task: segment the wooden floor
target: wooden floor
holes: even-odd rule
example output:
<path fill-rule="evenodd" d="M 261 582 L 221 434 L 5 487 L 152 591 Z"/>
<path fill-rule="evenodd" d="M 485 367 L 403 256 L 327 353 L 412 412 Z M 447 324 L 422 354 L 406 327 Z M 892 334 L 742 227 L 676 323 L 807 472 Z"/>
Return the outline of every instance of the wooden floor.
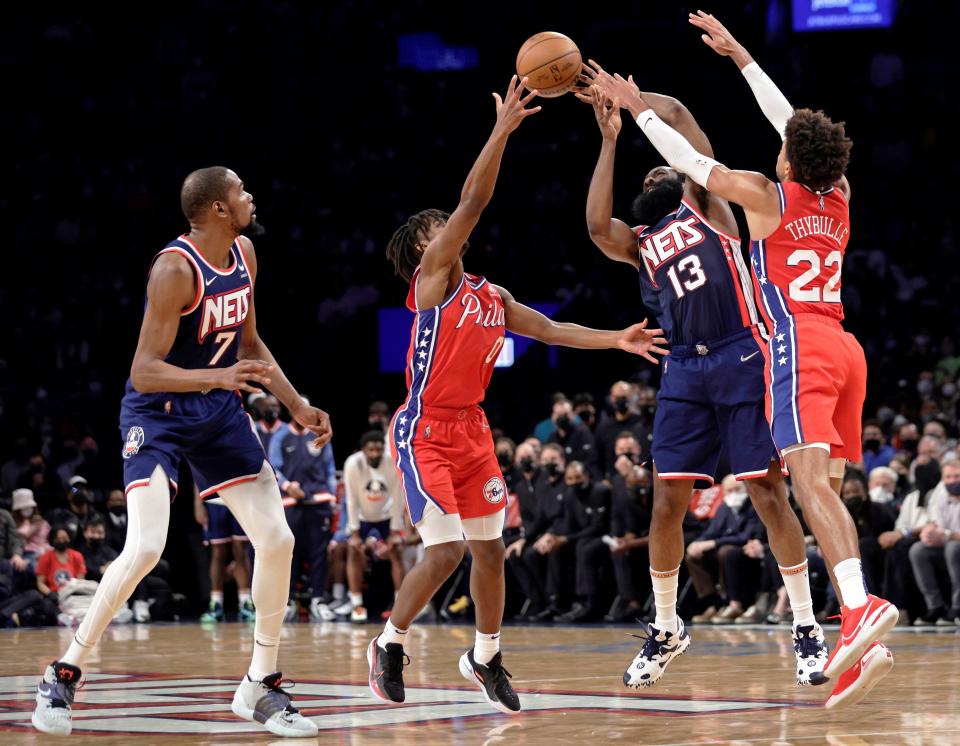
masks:
<path fill-rule="evenodd" d="M 635 693 L 622 687 L 621 674 L 638 648 L 627 627 L 505 628 L 505 660 L 526 712 L 512 717 L 494 712 L 457 672 L 458 656 L 473 643 L 471 627 L 414 627 L 408 650 L 414 661 L 406 671 L 407 703 L 390 708 L 373 699 L 366 685 L 365 647 L 378 627 L 296 624 L 287 626 L 280 660 L 285 676 L 295 680 L 295 703 L 321 726 L 321 737 L 296 743 L 453 744 L 540 744 L 620 742 L 626 744 L 960 744 L 960 633 L 896 630 L 887 640 L 896 657 L 895 669 L 862 705 L 833 715 L 820 706 L 830 686 L 799 690 L 794 684 L 789 628 L 692 629 L 693 645 L 654 689 Z M 85 671 L 86 685 L 78 694 L 73 742 L 79 744 L 194 744 L 289 743 L 231 716 L 228 703 L 250 656 L 252 626 L 233 624 L 206 627 L 188 624 L 113 627 Z M 38 673 L 70 641 L 69 629 L 4 631 L 0 637 L 0 745 L 40 744 L 61 741 L 31 731 L 29 720 Z"/>

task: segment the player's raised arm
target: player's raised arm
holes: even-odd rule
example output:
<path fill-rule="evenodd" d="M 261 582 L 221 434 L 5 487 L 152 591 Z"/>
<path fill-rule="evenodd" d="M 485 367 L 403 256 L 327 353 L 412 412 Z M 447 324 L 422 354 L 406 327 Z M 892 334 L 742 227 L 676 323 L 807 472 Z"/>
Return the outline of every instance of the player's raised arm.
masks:
<path fill-rule="evenodd" d="M 779 89 L 754 60 L 750 54 L 712 14 L 699 11 L 689 14 L 689 22 L 705 32 L 701 37 L 705 44 L 722 56 L 729 56 L 738 67 L 747 81 L 762 111 L 781 138 L 785 140 L 785 131 L 787 122 L 793 114 L 794 108 Z"/>
<path fill-rule="evenodd" d="M 654 364 L 659 362 L 652 354 L 668 355 L 668 350 L 659 346 L 667 344 L 661 329 L 647 329 L 647 320 L 622 330 L 597 330 L 571 323 L 555 322 L 539 312 L 516 301 L 508 291 L 498 285 L 497 289 L 504 303 L 506 327 L 511 332 L 549 344 L 582 349 L 619 349 L 642 356 Z"/>
<path fill-rule="evenodd" d="M 441 231 L 429 241 L 423 252 L 416 294 L 418 306 L 422 308 L 438 305 L 445 298 L 449 285 L 459 281 L 457 274 L 462 273 L 460 260 L 463 248 L 493 193 L 507 139 L 525 118 L 540 111 L 541 106 L 525 107 L 537 94 L 536 90 L 530 91 L 526 96 L 522 95 L 527 78 L 520 80 L 514 75 L 503 98 L 497 93 L 492 94 L 495 100 L 497 116 L 493 131 L 469 173 L 462 189 L 460 201 Z"/>
<path fill-rule="evenodd" d="M 182 311 L 190 307 L 196 299 L 197 285 L 203 278 L 196 278 L 187 260 L 175 253 L 159 255 L 151 270 L 147 288 L 147 302 L 137 347 L 131 368 L 131 384 L 140 393 L 163 392 L 193 392 L 220 388 L 229 390 L 242 389 L 253 392 L 260 390 L 250 384 L 251 381 L 265 385 L 270 383 L 271 364 L 260 360 L 244 360 L 228 368 L 184 369 L 164 361 L 175 341 Z"/>
<path fill-rule="evenodd" d="M 284 374 L 270 350 L 260 337 L 257 329 L 255 307 L 255 293 L 251 293 L 248 314 L 243 324 L 238 353 L 240 364 L 251 361 L 263 361 L 271 367 L 270 379 L 263 383 L 280 401 L 300 424 L 316 436 L 314 447 L 321 447 L 331 440 L 332 430 L 328 414 L 324 411 L 309 405 L 293 386 Z M 255 282 L 258 266 L 256 254 L 252 242 L 244 236 L 238 239 L 243 244 L 252 286 Z"/>
<path fill-rule="evenodd" d="M 707 155 L 699 152 L 678 132 L 662 121 L 642 97 L 632 78 L 625 79 L 618 75 L 611 75 L 600 68 L 596 83 L 608 96 L 618 101 L 621 107 L 627 109 L 650 141 L 671 167 L 684 174 L 713 194 L 743 207 L 753 236 L 762 238 L 775 231 L 780 219 L 779 193 L 775 184 L 760 173 L 730 170 Z"/>

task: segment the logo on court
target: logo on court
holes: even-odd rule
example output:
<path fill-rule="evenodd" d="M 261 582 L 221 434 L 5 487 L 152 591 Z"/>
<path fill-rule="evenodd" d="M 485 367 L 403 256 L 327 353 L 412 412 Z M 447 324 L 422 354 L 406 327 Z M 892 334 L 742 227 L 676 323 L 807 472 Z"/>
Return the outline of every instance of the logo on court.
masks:
<path fill-rule="evenodd" d="M 122 458 L 128 459 L 137 454 L 144 443 L 145 437 L 143 429 L 137 425 L 129 429 L 124 447 L 122 451 Z"/>
<path fill-rule="evenodd" d="M 89 686 L 79 693 L 73 712 L 73 734 L 150 734 L 156 744 L 156 733 L 189 736 L 265 734 L 261 725 L 237 719 L 230 712 L 230 703 L 240 679 L 149 674 L 89 673 L 84 676 Z M 422 723 L 443 723 L 462 719 L 487 718 L 500 723 L 502 716 L 488 705 L 476 689 L 406 686 L 407 702 L 404 706 L 390 707 L 373 698 L 367 685 L 350 682 L 313 682 L 297 681 L 295 705 L 323 731 L 332 732 L 374 727 L 380 729 Z M 664 716 L 675 715 L 713 717 L 717 714 L 780 710 L 805 706 L 785 701 L 615 695 L 590 692 L 519 692 L 525 712 L 611 714 Z M 0 707 L 0 731 L 22 732 L 29 727 L 37 681 L 34 671 L 25 676 L 0 676 L 0 699 L 17 701 L 16 709 Z"/>
<path fill-rule="evenodd" d="M 493 504 L 497 504 L 503 501 L 506 495 L 506 491 L 504 481 L 499 477 L 493 477 L 486 482 L 483 489 L 484 498 L 489 502 Z"/>

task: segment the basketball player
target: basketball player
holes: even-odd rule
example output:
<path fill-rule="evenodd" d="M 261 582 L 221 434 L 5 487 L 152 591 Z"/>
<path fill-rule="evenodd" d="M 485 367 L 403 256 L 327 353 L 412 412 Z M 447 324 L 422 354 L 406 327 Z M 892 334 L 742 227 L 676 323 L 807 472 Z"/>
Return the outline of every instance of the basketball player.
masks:
<path fill-rule="evenodd" d="M 191 172 L 181 188 L 181 206 L 191 231 L 168 244 L 155 258 L 147 282 L 144 318 L 120 415 L 129 522 L 124 550 L 106 571 L 88 612 L 66 653 L 47 667 L 38 689 L 32 722 L 37 729 L 54 735 L 71 733 L 71 707 L 83 665 L 115 613 L 158 560 L 164 546 L 179 462 L 187 460 L 202 498 L 218 495 L 236 518 L 257 551 L 251 591 L 256 610 L 253 659 L 233 699 L 232 710 L 238 717 L 259 722 L 277 736 L 315 736 L 319 728 L 297 712 L 281 685 L 277 653 L 289 582 L 293 537 L 285 519 L 277 482 L 248 416 L 242 410 L 239 390 L 257 392 L 257 384 L 268 387 L 322 446 L 332 434 L 327 413 L 304 404 L 257 333 L 253 289 L 258 265 L 253 245 L 241 232 L 255 225 L 253 198 L 235 173 L 220 166 Z"/>
<path fill-rule="evenodd" d="M 612 217 L 614 155 L 621 124 L 619 110 L 594 87 L 576 93 L 579 99 L 591 102 L 604 140 L 588 194 L 587 219 L 591 238 L 608 257 L 639 269 L 641 294 L 647 307 L 654 309 L 672 347 L 665 361 L 654 426 L 652 453 L 656 475 L 649 547 L 656 616 L 643 647 L 622 678 L 628 687 L 652 686 L 660 679 L 670 661 L 690 647 L 690 638 L 676 612 L 678 576 L 684 553 L 683 522 L 696 480 L 712 482 L 723 444 L 737 480 L 745 480 L 749 496 L 764 524 L 794 611 L 793 630 L 798 686 L 824 684 L 823 671 L 828 652 L 823 633 L 814 617 L 803 531 L 788 501 L 778 458 L 763 409 L 764 377 L 760 351 L 766 331 L 758 316 L 748 272 L 741 253 L 737 225 L 729 203 L 668 167 L 656 167 L 645 176 L 642 193 L 634 201 L 636 229 Z M 713 154 L 710 142 L 688 110 L 676 99 L 644 92 L 644 100 L 707 153 Z M 592 82 L 597 72 L 585 66 L 584 82 Z"/>
<path fill-rule="evenodd" d="M 514 76 L 503 99 L 495 93 L 497 116 L 493 131 L 466 179 L 457 208 L 449 215 L 438 210 L 426 210 L 413 216 L 393 234 L 386 251 L 398 274 L 410 284 L 407 305 L 416 314 L 408 357 L 408 397 L 392 419 L 389 436 L 409 514 L 426 547 L 425 558 L 404 579 L 389 622 L 368 646 L 369 684 L 375 696 L 385 701 L 404 702 L 402 670 L 405 661 L 404 644 L 411 622 L 464 557 L 464 539 L 472 555 L 470 586 L 476 609 L 477 628 L 474 647 L 460 657 L 459 668 L 464 677 L 478 686 L 489 703 L 504 713 L 518 712 L 521 706 L 502 661 L 499 645 L 504 602 L 504 545 L 502 539 L 506 491 L 486 416 L 480 407 L 507 330 L 549 343 L 584 348 L 620 348 L 655 361 L 651 353 L 662 353 L 658 329 L 645 329 L 646 322 L 618 331 L 599 331 L 552 320 L 517 302 L 509 292 L 463 270 L 468 238 L 491 198 L 509 134 L 541 107 L 525 108 L 538 92 L 522 96 L 523 81 Z"/>
<path fill-rule="evenodd" d="M 843 600 L 840 636 L 824 668 L 824 675 L 838 682 L 826 703 L 828 708 L 857 703 L 892 668 L 892 655 L 877 641 L 897 623 L 898 610 L 886 600 L 868 594 L 861 566 L 856 528 L 838 495 L 846 460 L 861 460 L 860 422 L 866 387 L 866 362 L 860 345 L 841 325 L 840 271 L 849 236 L 849 184 L 844 176 L 852 142 L 846 137 L 843 123 L 834 123 L 822 112 L 794 109 L 749 55 L 710 14 L 691 15 L 691 22 L 707 31 L 708 44 L 719 53 L 733 57 L 749 82 L 764 113 L 784 140 L 776 164 L 777 183 L 756 172 L 730 170 L 701 151 L 657 116 L 631 81 L 601 71 L 596 82 L 608 96 L 628 110 L 667 163 L 706 189 L 743 207 L 750 232 L 754 284 L 771 337 L 764 350 L 767 414 L 775 444 L 784 456 L 798 502 L 832 571 Z"/>

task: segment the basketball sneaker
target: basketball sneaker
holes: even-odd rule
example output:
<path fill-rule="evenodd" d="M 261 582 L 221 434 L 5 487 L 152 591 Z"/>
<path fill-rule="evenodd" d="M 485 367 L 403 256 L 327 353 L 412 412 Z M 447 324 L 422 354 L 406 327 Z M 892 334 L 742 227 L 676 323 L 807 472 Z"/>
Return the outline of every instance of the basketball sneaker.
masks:
<path fill-rule="evenodd" d="M 245 675 L 234 696 L 231 707 L 232 711 L 240 718 L 261 723 L 267 730 L 276 735 L 284 737 L 307 737 L 316 736 L 319 730 L 316 724 L 301 715 L 297 709 L 292 706 L 290 697 L 282 687 L 282 674 L 278 672 L 265 677 L 262 681 L 254 681 Z"/>
<path fill-rule="evenodd" d="M 473 647 L 459 658 L 459 670 L 464 678 L 478 685 L 486 700 L 496 709 L 506 714 L 514 714 L 521 711 L 520 702 L 509 681 L 511 675 L 502 665 L 502 656 L 500 651 L 486 664 L 481 664 L 475 661 Z"/>
<path fill-rule="evenodd" d="M 224 612 L 222 604 L 210 600 L 209 606 L 207 611 L 201 615 L 200 620 L 201 623 L 218 623 L 224 621 Z"/>
<path fill-rule="evenodd" d="M 351 613 L 351 623 L 363 624 L 368 621 L 368 616 L 366 608 L 363 606 L 356 606 Z"/>
<path fill-rule="evenodd" d="M 256 611 L 254 605 L 251 600 L 246 600 L 239 605 L 238 617 L 240 622 L 246 622 L 255 621 L 256 617 Z"/>
<path fill-rule="evenodd" d="M 310 617 L 315 621 L 320 621 L 327 622 L 332 621 L 337 617 L 323 597 L 316 597 L 311 600 L 310 607 Z"/>
<path fill-rule="evenodd" d="M 840 676 L 835 687 L 825 703 L 826 709 L 832 709 L 850 706 L 858 703 L 863 700 L 876 684 L 893 669 L 894 659 L 892 654 L 880 641 L 874 641 L 859 661 Z"/>
<path fill-rule="evenodd" d="M 378 645 L 379 635 L 370 642 L 367 651 L 367 659 L 369 667 L 368 684 L 373 694 L 378 698 L 384 701 L 398 703 L 403 703 L 405 699 L 405 692 L 402 671 L 403 667 L 410 662 L 409 656 L 405 655 L 402 645 L 397 643 L 388 643 L 385 650 Z"/>
<path fill-rule="evenodd" d="M 82 671 L 77 666 L 55 661 L 46 668 L 36 693 L 36 707 L 31 720 L 34 727 L 41 732 L 53 735 L 69 735 L 72 730 L 72 706 Z"/>
<path fill-rule="evenodd" d="M 823 674 L 823 670 L 829 655 L 828 648 L 822 629 L 819 624 L 797 626 L 793 630 L 793 641 L 797 662 L 797 686 L 817 686 L 827 681 Z"/>
<path fill-rule="evenodd" d="M 689 648 L 691 641 L 682 622 L 678 617 L 678 631 L 674 633 L 656 628 L 653 624 L 644 624 L 647 635 L 633 635 L 638 638 L 644 640 L 644 645 L 624 674 L 623 679 L 624 685 L 631 688 L 648 687 L 654 685 L 662 676 L 667 665 L 675 658 L 683 654 Z"/>
<path fill-rule="evenodd" d="M 897 608 L 885 600 L 872 595 L 867 595 L 867 603 L 855 610 L 843 605 L 841 609 L 841 622 L 840 635 L 822 673 L 828 678 L 838 677 L 851 667 L 861 658 L 872 643 L 890 631 L 897 623 L 899 615 Z"/>

